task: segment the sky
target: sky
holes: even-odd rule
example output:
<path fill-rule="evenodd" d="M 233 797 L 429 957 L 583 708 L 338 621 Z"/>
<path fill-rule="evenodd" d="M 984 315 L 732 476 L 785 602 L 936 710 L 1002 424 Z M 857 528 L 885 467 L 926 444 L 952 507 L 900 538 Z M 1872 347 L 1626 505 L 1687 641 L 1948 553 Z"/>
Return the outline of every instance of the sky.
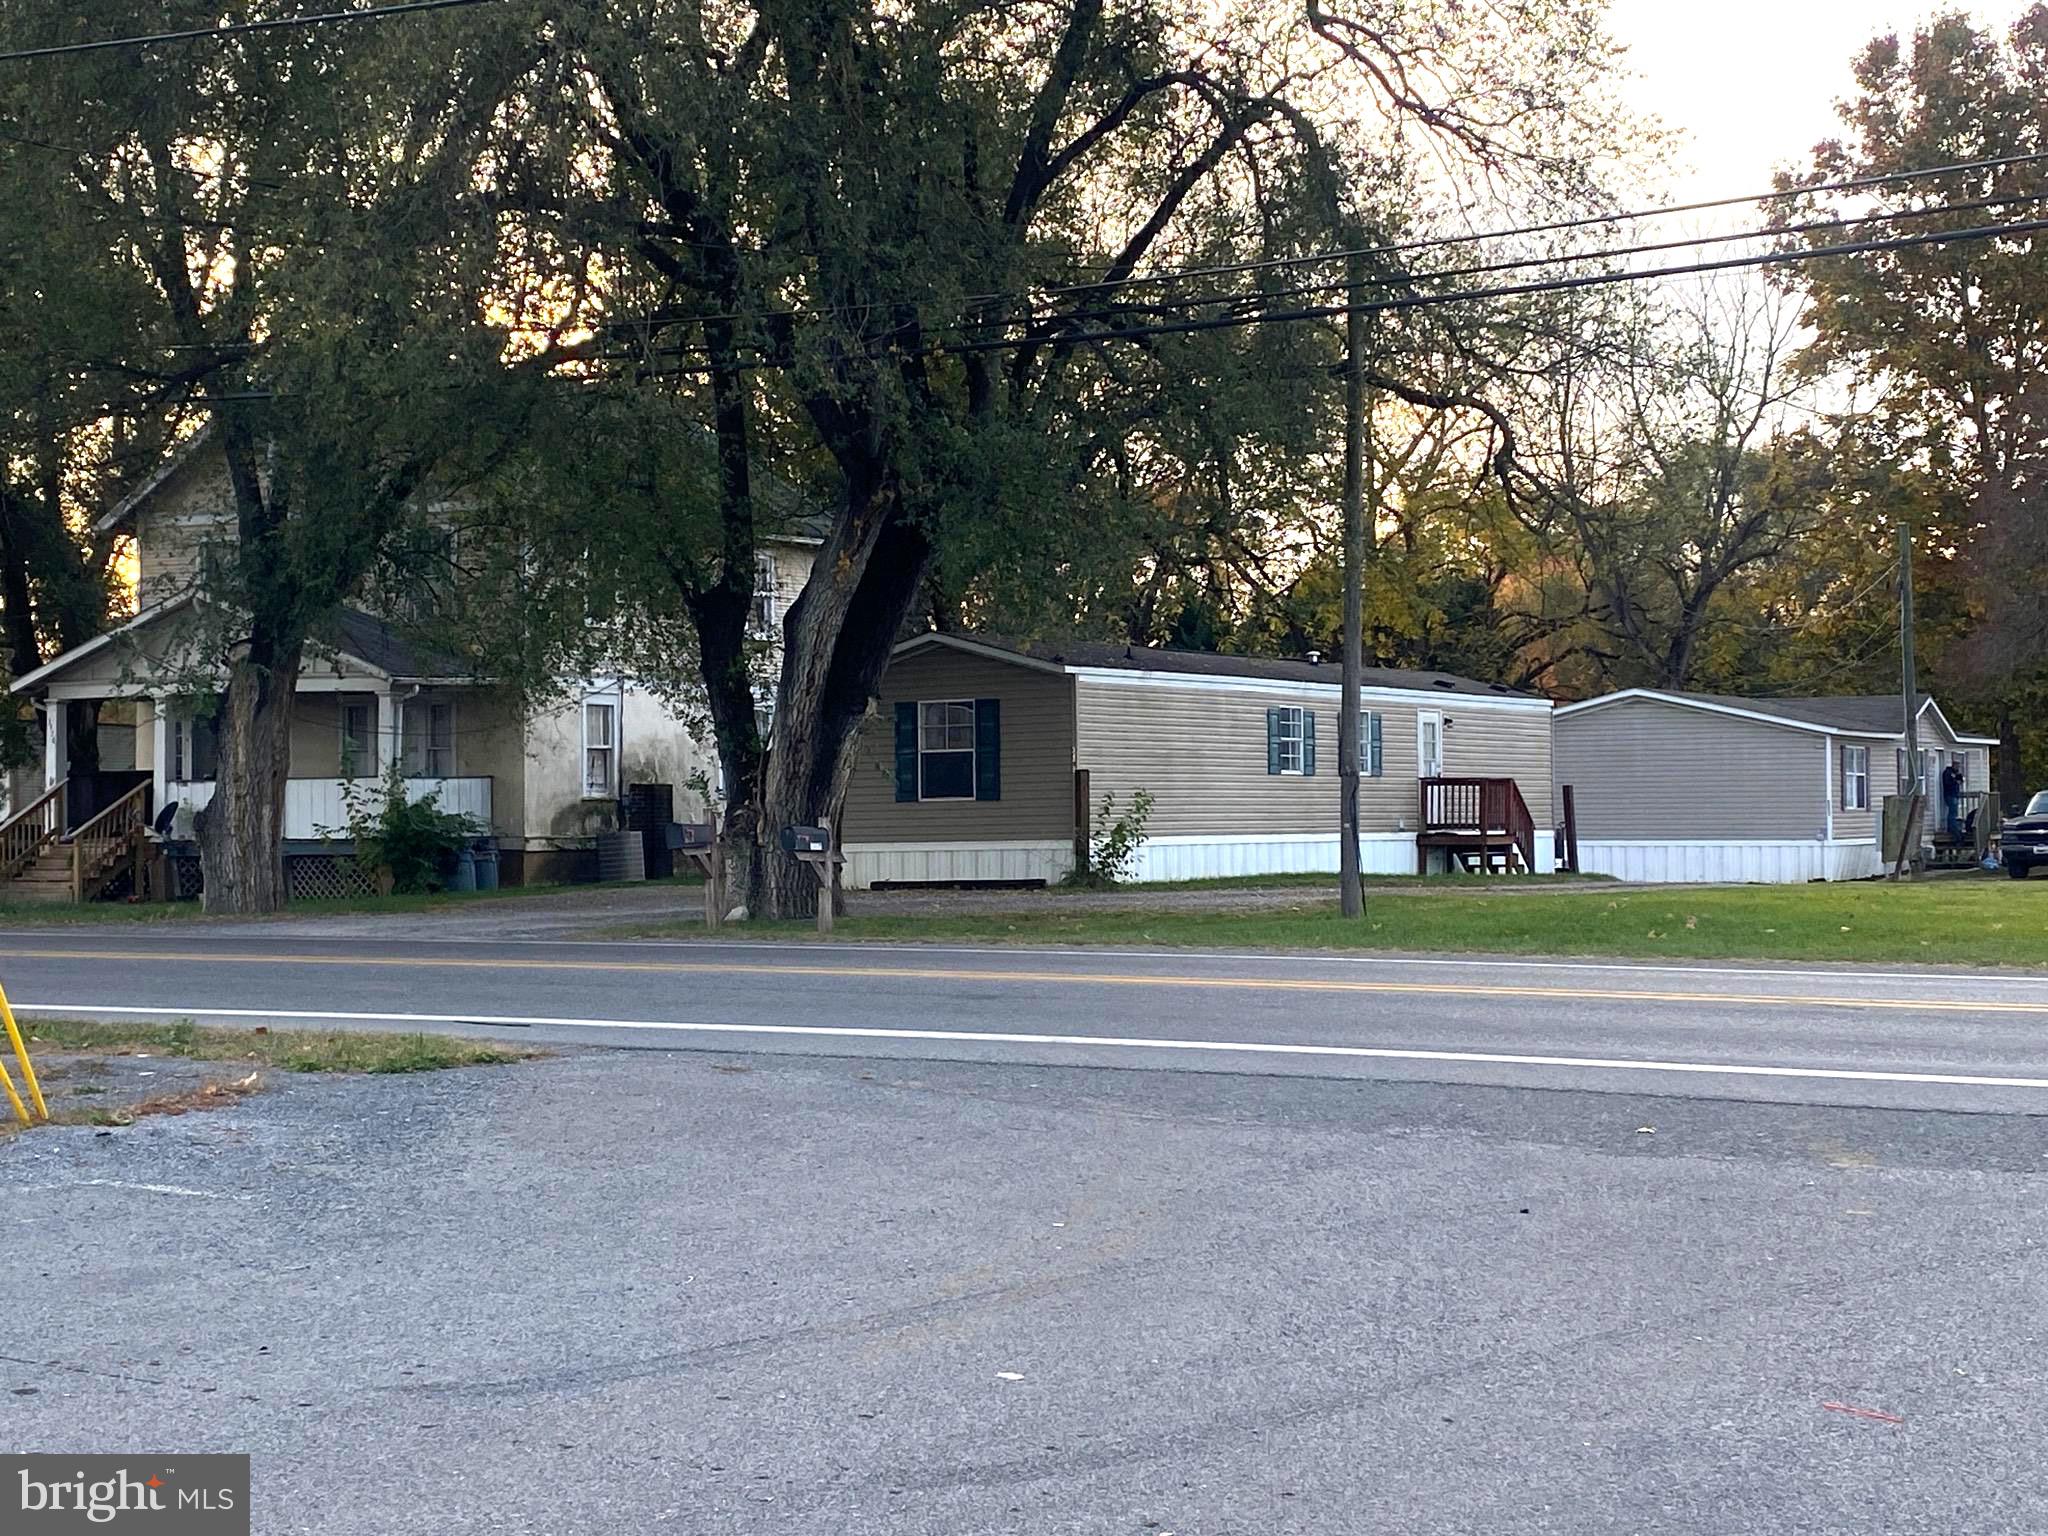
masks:
<path fill-rule="evenodd" d="M 1688 135 L 1672 197 L 1687 200 L 1765 190 L 1777 165 L 1800 160 L 1814 143 L 1836 131 L 1832 104 L 1850 91 L 1850 62 L 1867 41 L 1890 30 L 1905 36 L 1935 10 L 1967 9 L 1981 22 L 2008 25 L 2030 0 L 1716 0 L 1711 6 L 1675 0 L 1610 0 L 1612 34 L 1629 46 L 1635 73 L 1631 101 Z"/>

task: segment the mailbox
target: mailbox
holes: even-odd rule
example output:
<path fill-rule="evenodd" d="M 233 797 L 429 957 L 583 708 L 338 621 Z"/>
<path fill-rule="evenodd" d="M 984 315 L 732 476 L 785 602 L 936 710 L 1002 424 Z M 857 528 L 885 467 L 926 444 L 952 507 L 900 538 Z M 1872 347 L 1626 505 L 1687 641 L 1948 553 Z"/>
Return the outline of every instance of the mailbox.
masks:
<path fill-rule="evenodd" d="M 670 823 L 666 827 L 667 843 L 671 850 L 693 852 L 708 850 L 714 842 L 712 823 L 708 822 Z"/>
<path fill-rule="evenodd" d="M 782 849 L 786 852 L 799 854 L 810 853 L 825 854 L 829 849 L 830 839 L 828 831 L 824 827 L 808 826 L 787 826 L 782 829 L 780 837 Z"/>

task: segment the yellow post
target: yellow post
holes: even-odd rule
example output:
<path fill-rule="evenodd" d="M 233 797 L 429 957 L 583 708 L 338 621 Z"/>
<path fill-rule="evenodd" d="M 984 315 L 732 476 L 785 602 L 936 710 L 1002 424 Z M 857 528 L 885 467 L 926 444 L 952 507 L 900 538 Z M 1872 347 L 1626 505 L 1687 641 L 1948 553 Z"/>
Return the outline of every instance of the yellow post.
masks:
<path fill-rule="evenodd" d="M 4 1022 L 5 1030 L 10 1044 L 21 1066 L 24 1078 L 37 1111 L 46 1122 L 49 1118 L 47 1108 L 24 1041 L 5 995 L 4 987 L 0 987 L 0 1022 Z M 7 1085 L 8 1094 L 20 1109 L 20 1101 L 14 1090 L 10 1079 Z M 0 1064 L 0 1075 L 5 1073 L 4 1064 Z"/>
<path fill-rule="evenodd" d="M 5 1068 L 4 1059 L 0 1059 L 0 1086 L 4 1086 L 7 1097 L 23 1126 L 31 1126 L 33 1122 Z"/>

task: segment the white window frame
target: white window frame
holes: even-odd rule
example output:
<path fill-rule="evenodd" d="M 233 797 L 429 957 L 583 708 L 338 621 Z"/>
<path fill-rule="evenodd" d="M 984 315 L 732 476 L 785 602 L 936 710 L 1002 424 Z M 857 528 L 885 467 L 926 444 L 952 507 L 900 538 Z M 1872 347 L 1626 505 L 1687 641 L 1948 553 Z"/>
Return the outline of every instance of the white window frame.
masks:
<path fill-rule="evenodd" d="M 976 797 L 976 757 L 978 737 L 975 699 L 942 698 L 918 701 L 918 796 L 920 801 L 946 802 L 973 801 Z M 926 758 L 934 756 L 964 756 L 968 759 L 967 791 L 963 794 L 927 794 L 925 784 Z M 927 709 L 964 709 L 968 745 L 964 748 L 950 745 L 953 733 L 960 725 L 949 716 L 939 725 L 949 744 L 936 748 L 927 748 Z"/>
<path fill-rule="evenodd" d="M 1359 717 L 1359 740 L 1357 746 L 1358 771 L 1361 778 L 1384 777 L 1385 717 L 1381 712 L 1361 709 Z M 1382 742 L 1382 759 L 1378 770 L 1374 769 L 1371 751 L 1372 727 L 1376 720 L 1380 722 Z"/>
<path fill-rule="evenodd" d="M 1416 734 L 1418 777 L 1422 779 L 1443 777 L 1445 773 L 1445 752 L 1444 719 L 1441 710 L 1419 710 L 1417 716 Z M 1428 759 L 1428 743 L 1431 733 L 1424 728 L 1424 721 L 1433 721 L 1436 747 L 1436 761 L 1433 766 Z"/>
<path fill-rule="evenodd" d="M 1280 776 L 1306 776 L 1307 708 L 1300 706 L 1279 706 L 1276 713 L 1275 727 Z"/>
<path fill-rule="evenodd" d="M 758 634 L 771 638 L 776 632 L 778 621 L 776 609 L 780 598 L 779 569 L 772 553 L 762 552 L 756 554 L 753 622 Z"/>
<path fill-rule="evenodd" d="M 1870 786 L 1869 747 L 1845 743 L 1840 746 L 1840 809 L 1849 812 L 1868 811 L 1870 807 Z M 1856 791 L 1852 795 L 1852 784 Z"/>
<path fill-rule="evenodd" d="M 581 748 L 579 762 L 583 799 L 616 799 L 617 795 L 621 702 L 616 695 L 584 696 L 580 706 Z M 609 739 L 602 742 L 593 742 L 591 727 L 593 710 L 603 710 Z M 592 753 L 605 753 L 602 778 L 594 778 L 591 771 Z"/>
<path fill-rule="evenodd" d="M 202 780 L 197 777 L 195 730 L 198 720 L 192 716 L 173 716 L 168 719 L 166 782 L 216 782 L 218 778 L 218 742 L 216 736 L 216 770 L 212 779 Z"/>
<path fill-rule="evenodd" d="M 339 756 L 340 775 L 345 778 L 373 777 L 377 770 L 377 707 L 374 699 L 366 700 L 340 694 L 338 710 Z M 351 710 L 361 710 L 365 717 L 365 728 L 362 734 L 360 750 L 353 750 L 349 723 Z"/>
<path fill-rule="evenodd" d="M 415 696 L 405 700 L 400 707 L 400 753 L 401 773 L 405 778 L 444 779 L 455 777 L 458 730 L 456 705 L 454 700 Z M 436 710 L 445 711 L 447 743 L 445 771 L 435 772 L 435 753 L 441 749 L 436 747 L 434 724 Z M 417 732 L 405 727 L 404 715 L 416 711 L 420 728 Z M 417 770 L 411 760 L 417 751 Z"/>

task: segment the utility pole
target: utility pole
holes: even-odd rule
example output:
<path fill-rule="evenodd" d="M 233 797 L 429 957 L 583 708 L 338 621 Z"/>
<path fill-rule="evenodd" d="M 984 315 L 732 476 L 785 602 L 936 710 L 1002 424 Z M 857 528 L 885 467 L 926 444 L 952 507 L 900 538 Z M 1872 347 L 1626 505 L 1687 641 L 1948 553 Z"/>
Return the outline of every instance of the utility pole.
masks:
<path fill-rule="evenodd" d="M 1368 445 L 1366 427 L 1365 363 L 1367 316 L 1358 303 L 1367 276 L 1359 239 L 1351 239 L 1347 268 L 1345 404 L 1346 418 L 1343 512 L 1344 595 L 1338 756 L 1340 788 L 1340 911 L 1345 918 L 1362 918 L 1364 911 L 1360 861 L 1359 791 L 1360 785 L 1362 638 L 1362 573 L 1366 544 L 1365 511 Z"/>
<path fill-rule="evenodd" d="M 1901 680 L 1904 756 L 1911 792 L 1908 796 L 1898 869 L 1910 869 L 1918 857 L 1918 829 L 1922 819 L 1925 789 L 1918 746 L 1917 722 L 1918 708 L 1915 649 L 1913 538 L 1909 519 L 1902 515 L 1898 527 L 1899 580 L 1901 599 Z"/>

